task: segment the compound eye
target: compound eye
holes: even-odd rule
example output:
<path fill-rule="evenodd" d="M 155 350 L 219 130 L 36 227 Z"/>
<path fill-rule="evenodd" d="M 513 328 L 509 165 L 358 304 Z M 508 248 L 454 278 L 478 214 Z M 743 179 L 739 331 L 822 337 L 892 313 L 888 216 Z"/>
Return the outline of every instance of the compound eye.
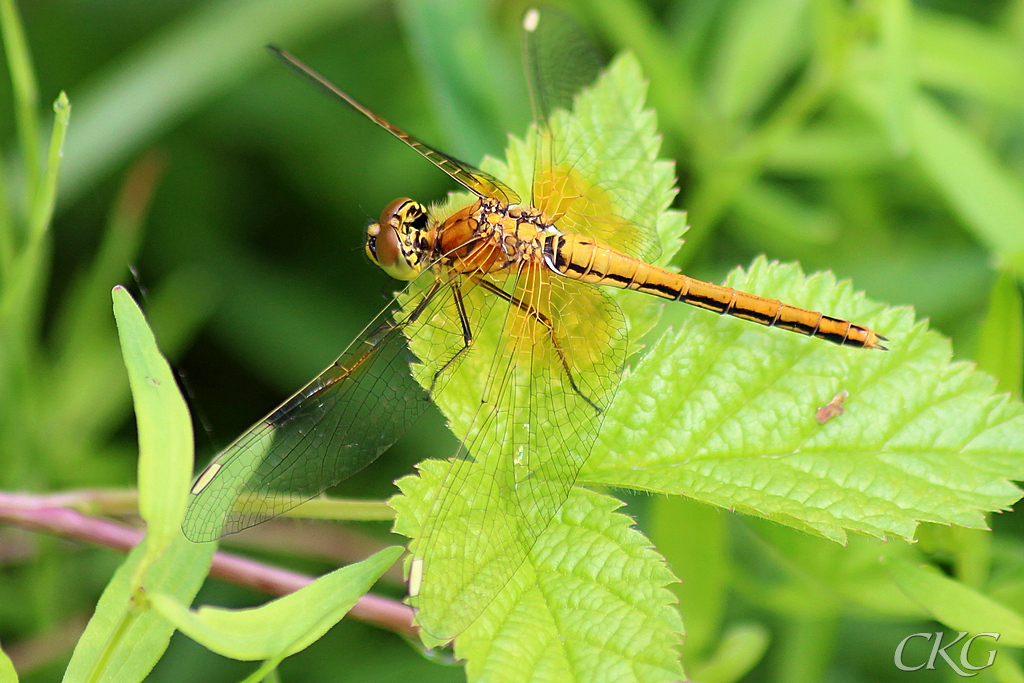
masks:
<path fill-rule="evenodd" d="M 419 269 L 412 264 L 405 250 L 399 235 L 407 228 L 408 214 L 413 207 L 419 206 L 410 199 L 402 198 L 390 203 L 382 213 L 380 222 L 370 224 L 367 228 L 366 252 L 369 258 L 394 278 L 402 280 L 411 280 L 419 274 Z"/>
<path fill-rule="evenodd" d="M 403 257 L 397 233 L 394 229 L 386 224 L 372 223 L 367 228 L 366 253 L 373 262 L 389 273 Z"/>
<path fill-rule="evenodd" d="M 404 215 L 408 205 L 415 205 L 414 201 L 408 198 L 398 198 L 387 205 L 382 212 L 380 222 L 383 225 L 389 225 L 397 229 L 404 219 Z"/>

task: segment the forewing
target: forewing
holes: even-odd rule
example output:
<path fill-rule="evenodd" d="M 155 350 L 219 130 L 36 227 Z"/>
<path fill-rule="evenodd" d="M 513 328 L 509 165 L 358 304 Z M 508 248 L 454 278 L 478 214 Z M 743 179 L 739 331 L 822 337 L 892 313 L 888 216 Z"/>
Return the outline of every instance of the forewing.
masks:
<path fill-rule="evenodd" d="M 411 586 L 410 604 L 418 608 L 417 621 L 424 630 L 439 639 L 450 639 L 465 630 L 509 581 L 566 498 L 597 437 L 604 414 L 614 395 L 625 354 L 624 320 L 616 305 L 596 287 L 555 279 L 543 268 L 527 266 L 504 282 L 495 282 L 514 301 L 510 303 L 483 285 L 473 290 L 474 308 L 485 298 L 501 302 L 502 316 L 492 316 L 479 329 L 478 347 L 490 349 L 487 358 L 477 359 L 483 369 L 476 383 L 444 394 L 453 429 L 465 445 L 462 453 L 448 462 L 449 469 L 419 538 L 413 540 L 411 574 L 421 574 L 422 580 Z M 451 409 L 451 401 L 462 400 L 461 411 Z"/>
<path fill-rule="evenodd" d="M 652 118 L 626 101 L 600 100 L 581 90 L 595 80 L 601 65 L 594 46 L 571 18 L 554 10 L 529 11 L 524 22 L 524 57 L 535 117 L 530 143 L 534 151 L 532 202 L 563 231 L 594 237 L 617 249 L 646 260 L 656 259 L 659 251 L 656 224 L 662 207 L 653 197 L 636 189 L 643 186 L 635 175 L 651 173 L 651 163 L 658 153 L 633 129 L 639 120 Z M 575 106 L 577 117 L 567 116 Z M 621 129 L 615 129 L 615 122 L 622 122 Z"/>
<path fill-rule="evenodd" d="M 435 281 L 430 273 L 416 281 L 366 329 L 329 368 L 227 447 L 195 481 L 182 531 L 193 541 L 210 541 L 252 526 L 290 510 L 358 472 L 391 446 L 423 412 L 430 400 L 427 393 L 410 373 L 410 364 L 436 364 L 440 358 L 453 357 L 465 342 L 458 320 L 443 315 L 452 305 L 450 283 Z M 408 338 L 430 337 L 427 356 L 419 359 L 411 353 Z M 440 375 L 441 380 L 455 366 L 454 362 Z"/>
<path fill-rule="evenodd" d="M 290 53 L 275 46 L 267 46 L 272 52 L 300 74 L 314 83 L 333 97 L 345 103 L 383 128 L 412 148 L 469 190 L 480 196 L 496 198 L 507 204 L 511 204 L 520 202 L 518 195 L 502 182 L 490 175 L 468 164 L 435 149 L 402 130 L 357 101 L 332 83 L 323 76 Z"/>
<path fill-rule="evenodd" d="M 400 138 L 465 187 L 476 194 L 482 196 L 496 198 L 506 204 L 515 204 L 520 202 L 519 196 L 505 184 L 496 178 L 475 167 L 437 150 L 417 140 L 411 136 L 403 133 Z"/>
<path fill-rule="evenodd" d="M 523 45 L 524 65 L 535 121 L 544 124 L 557 109 L 571 110 L 575 94 L 595 80 L 602 66 L 600 56 L 594 44 L 571 17 L 558 10 L 533 8 L 526 12 L 523 22 Z"/>

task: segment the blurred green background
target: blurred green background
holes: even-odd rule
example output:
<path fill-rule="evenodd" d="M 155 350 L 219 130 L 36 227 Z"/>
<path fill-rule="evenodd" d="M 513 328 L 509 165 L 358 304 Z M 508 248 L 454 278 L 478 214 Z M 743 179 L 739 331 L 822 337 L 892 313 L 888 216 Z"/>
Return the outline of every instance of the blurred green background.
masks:
<path fill-rule="evenodd" d="M 271 41 L 292 51 L 378 113 L 427 142 L 471 163 L 502 153 L 505 133 L 523 134 L 530 108 L 519 64 L 519 19 L 529 3 L 426 0 L 152 0 L 45 0 L 19 7 L 38 78 L 41 112 L 65 89 L 73 105 L 52 232 L 52 259 L 26 381 L 0 388 L 0 489 L 40 491 L 133 484 L 134 430 L 109 307 L 109 288 L 120 281 L 136 289 L 165 351 L 183 374 L 195 412 L 201 462 L 328 364 L 385 303 L 395 284 L 363 258 L 362 227 L 396 196 L 438 201 L 454 185 L 445 175 L 371 123 L 329 99 L 274 60 L 262 47 Z M 883 303 L 912 306 L 952 340 L 956 357 L 978 360 L 1019 397 L 1021 352 L 1019 334 L 1020 282 L 1024 261 L 1024 0 L 883 0 L 581 0 L 563 5 L 585 22 L 608 56 L 631 48 L 643 62 L 664 140 L 664 156 L 678 160 L 679 208 L 690 210 L 691 231 L 676 263 L 690 275 L 715 280 L 761 253 L 814 270 L 830 269 Z M 116 553 L 0 529 L 0 638 L 33 681 L 57 680 L 80 626 L 120 557 Z M 749 589 L 712 608 L 730 616 L 755 614 L 779 637 L 748 680 L 897 680 L 891 649 L 913 626 L 871 612 L 832 623 L 824 641 L 806 636 L 815 619 L 751 603 Z M 283 664 L 283 680 L 458 680 L 463 672 L 426 661 L 397 637 L 345 621 L 315 647 Z M 394 493 L 390 483 L 422 458 L 450 455 L 453 441 L 437 414 L 340 493 L 380 499 Z M 237 680 L 250 668 L 213 657 L 178 636 L 152 680 Z M 15 215 L 26 211 L 14 118 L 0 115 L 7 199 Z M 742 526 L 734 544 L 748 554 L 772 534 L 715 512 L 710 523 Z M 693 662 L 713 649 L 719 621 L 684 615 L 696 628 Z M 260 596 L 213 584 L 199 601 L 252 604 Z M 1017 554 L 1019 538 L 1013 515 L 1003 515 L 996 539 Z M 0 78 L 0 112 L 13 112 L 10 80 Z M 835 644 L 842 637 L 858 645 L 857 657 L 844 657 Z M 997 339 L 978 351 L 984 321 Z M 327 564 L 306 558 L 296 565 L 317 572 Z"/>

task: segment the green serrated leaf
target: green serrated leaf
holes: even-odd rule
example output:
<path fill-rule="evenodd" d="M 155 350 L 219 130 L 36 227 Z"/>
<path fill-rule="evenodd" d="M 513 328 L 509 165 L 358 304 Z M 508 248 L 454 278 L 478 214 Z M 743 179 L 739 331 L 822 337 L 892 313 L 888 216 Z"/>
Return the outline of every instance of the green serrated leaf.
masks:
<path fill-rule="evenodd" d="M 759 258 L 748 272 L 736 270 L 728 285 L 869 324 L 890 338 L 891 350 L 885 353 L 842 348 L 698 311 L 679 311 L 680 330 L 662 339 L 638 365 L 622 386 L 602 432 L 602 442 L 581 475 L 584 482 L 678 494 L 757 515 L 844 542 L 848 528 L 877 536 L 895 534 L 910 539 L 919 520 L 985 528 L 984 511 L 1005 509 L 1021 496 L 1011 481 L 1024 475 L 1024 407 L 993 394 L 993 381 L 964 363 L 952 363 L 949 342 L 913 320 L 909 309 L 884 309 L 823 272 L 806 278 L 796 265 L 778 265 Z M 821 425 L 814 412 L 842 390 L 849 391 L 844 413 Z"/>
<path fill-rule="evenodd" d="M 566 144 L 573 149 L 573 169 L 590 182 L 608 189 L 622 218 L 634 224 L 654 230 L 659 245 L 672 247 L 654 250 L 661 254 L 651 261 L 659 265 L 668 263 L 681 243 L 680 238 L 686 228 L 685 213 L 668 209 L 677 194 L 674 162 L 658 158 L 661 143 L 654 111 L 645 108 L 647 85 L 636 59 L 631 53 L 623 53 L 611 64 L 591 89 L 584 90 L 577 98 L 572 116 L 563 111 L 557 111 L 551 123 L 555 136 L 571 140 Z M 505 161 L 490 158 L 483 160 L 482 169 L 503 180 L 522 197 L 531 197 L 537 130 L 532 126 L 524 140 L 511 135 Z"/>
<path fill-rule="evenodd" d="M 748 273 L 738 270 L 730 277 L 731 286 L 872 326 L 891 340 L 892 352 L 844 348 L 682 306 L 665 307 L 683 326 L 657 343 L 627 376 L 607 416 L 600 440 L 577 482 L 687 495 L 701 501 L 758 515 L 844 543 L 848 529 L 883 537 L 893 533 L 910 539 L 921 519 L 984 528 L 984 512 L 1006 508 L 1021 496 L 1009 479 L 1024 477 L 1024 408 L 992 394 L 992 382 L 966 365 L 950 363 L 949 343 L 915 322 L 909 309 L 888 309 L 861 296 L 827 273 L 806 277 L 795 264 L 782 266 L 759 259 Z M 643 109 L 644 85 L 635 60 L 626 54 L 576 100 L 573 116 L 555 114 L 551 125 L 556 134 L 588 141 L 572 160 L 582 176 L 616 189 L 615 199 L 633 210 L 628 219 L 661 229 L 681 229 L 682 216 L 665 211 L 674 194 L 670 165 L 658 162 L 654 120 Z M 566 517 L 578 513 L 588 494 L 574 488 L 554 522 L 542 533 L 514 578 L 496 596 L 484 595 L 485 611 L 457 640 L 457 653 L 467 658 L 470 677 L 539 676 L 543 666 L 561 666 L 546 658 L 548 642 L 572 642 L 573 615 L 561 613 L 561 600 L 585 610 L 588 585 L 562 586 L 557 599 L 545 593 L 542 566 Z M 395 530 L 416 540 L 436 498 L 445 486 L 457 485 L 461 494 L 445 498 L 446 505 L 466 507 L 457 514 L 459 529 L 439 552 L 453 571 L 469 577 L 492 571 L 486 560 L 501 557 L 501 547 L 468 559 L 454 545 L 461 534 L 487 534 L 495 545 L 517 542 L 516 529 L 539 521 L 512 502 L 489 503 L 502 519 L 473 520 L 482 496 L 499 496 L 486 464 L 490 452 L 473 452 L 457 470 L 457 484 L 445 481 L 446 463 L 424 462 L 419 478 L 402 479 Z M 492 357 L 493 352 L 467 357 L 438 400 L 458 437 L 481 408 L 477 386 Z M 535 133 L 510 141 L 507 163 L 488 160 L 483 167 L 529 198 L 536 140 Z M 612 291 L 635 331 L 645 329 L 661 308 L 654 299 L 630 292 Z M 849 392 L 844 414 L 819 425 L 814 414 L 842 390 Z M 502 320 L 490 319 L 473 339 L 478 347 L 493 348 Z M 620 620 L 595 617 L 588 626 L 592 635 L 621 625 Z M 562 677 L 585 676 L 572 656 L 566 669 L 555 668 Z M 609 670 L 615 662 L 599 650 L 593 657 Z M 422 383 L 431 381 L 431 370 L 414 367 Z M 665 588 L 656 582 L 643 587 L 654 596 Z M 421 623 L 433 604 L 419 601 Z M 672 674 L 662 666 L 654 677 Z"/>
<path fill-rule="evenodd" d="M 568 460 L 589 453 L 596 427 L 579 425 L 560 442 L 546 441 L 539 459 L 552 461 L 545 471 L 518 481 L 514 488 L 495 489 L 494 480 L 508 469 L 494 463 L 495 458 L 514 459 L 506 444 L 519 442 L 515 436 L 496 441 L 494 434 L 506 433 L 498 422 L 479 433 L 474 421 L 480 410 L 480 377 L 489 372 L 500 337 L 504 314 L 487 315 L 474 334 L 474 346 L 461 360 L 459 371 L 436 396 L 456 435 L 473 445 L 472 459 L 453 466 L 459 494 L 444 498 L 445 524 L 432 526 L 425 532 L 432 545 L 424 546 L 420 521 L 407 518 L 414 510 L 419 517 L 427 515 L 445 484 L 442 477 L 429 477 L 430 487 L 409 485 L 410 498 L 396 500 L 393 505 L 407 516 L 396 521 L 396 529 L 413 538 L 414 557 L 427 553 L 425 588 L 416 598 L 418 621 L 425 631 L 443 639 L 463 632 L 476 614 L 499 603 L 494 594 L 510 595 L 505 586 L 555 512 L 556 505 L 520 505 L 519 501 L 562 499 L 576 471 Z M 657 160 L 658 142 L 653 114 L 644 109 L 645 86 L 635 58 L 625 54 L 574 100 L 572 115 L 557 110 L 551 118 L 556 162 L 566 153 L 574 173 L 599 186 L 622 218 L 646 229 L 624 247 L 652 256 L 663 233 L 678 235 L 685 225 L 683 214 L 667 211 L 675 195 L 673 164 Z M 532 128 L 523 140 L 511 139 L 507 164 L 485 159 L 484 169 L 500 177 L 525 198 L 530 196 L 538 145 L 552 143 Z M 632 337 L 645 333 L 656 321 L 657 307 L 652 301 L 634 297 L 624 307 Z M 576 418 L 593 422 L 592 405 L 583 405 L 583 417 L 571 412 L 557 388 L 551 398 L 535 383 L 529 400 L 537 407 L 559 400 L 549 414 L 563 416 L 570 424 Z M 438 338 L 415 338 L 413 350 L 421 357 L 432 357 L 429 350 L 444 346 L 453 331 L 445 329 L 440 319 L 430 318 Z M 606 314 L 617 317 L 617 312 L 582 311 L 581 326 L 571 339 L 593 333 L 592 322 Z M 469 538 L 487 536 L 489 543 L 469 556 L 459 548 Z M 419 380 L 429 386 L 433 372 L 428 366 L 413 366 Z M 548 431 L 542 412 L 525 428 Z M 605 378 L 586 379 L 588 386 L 615 386 Z M 471 663 L 480 659 L 479 649 L 466 651 Z M 571 621 L 562 614 L 555 623 L 569 628 Z M 488 305 L 467 297 L 469 309 Z M 675 678 L 672 667 L 662 669 L 664 675 Z M 643 587 L 656 592 L 663 589 L 660 585 Z M 438 538 L 436 528 L 443 528 L 443 540 Z M 616 345 L 625 342 L 615 332 Z M 581 437 L 585 445 L 571 445 Z M 677 631 L 667 639 L 678 640 Z"/>
<path fill-rule="evenodd" d="M 149 559 L 143 565 L 160 555 L 180 533 L 180 528 L 186 506 L 193 461 L 193 439 L 190 415 L 169 366 L 160 351 L 140 309 L 125 288 L 117 287 L 113 290 L 114 312 L 134 402 L 139 435 L 139 512 L 147 524 L 147 548 Z"/>
<path fill-rule="evenodd" d="M 963 584 L 942 574 L 934 566 L 914 564 L 906 561 L 890 560 L 887 565 L 894 581 L 906 595 L 919 604 L 939 621 L 951 629 L 973 633 L 996 632 L 1000 634 L 999 644 L 1019 647 L 1024 645 L 1024 617 Z"/>
<path fill-rule="evenodd" d="M 456 656 L 466 659 L 469 681 L 498 679 L 508 681 L 554 680 L 561 681 L 665 681 L 682 679 L 676 649 L 682 637 L 682 624 L 672 595 L 665 587 L 676 580 L 664 562 L 626 516 L 615 511 L 623 504 L 614 498 L 575 488 L 555 519 L 550 523 L 510 583 L 456 642 Z M 426 461 L 420 465 L 420 475 L 402 478 L 398 484 L 404 495 L 392 501 L 399 513 L 396 531 L 413 536 L 430 511 L 428 494 L 444 482 L 446 468 L 438 461 Z M 424 639 L 429 647 L 438 643 Z"/>
<path fill-rule="evenodd" d="M 202 607 L 195 611 L 189 610 L 186 602 L 167 594 L 151 594 L 150 599 L 155 609 L 184 634 L 216 653 L 239 660 L 282 659 L 306 648 L 334 626 L 370 588 L 405 550 L 399 547 L 390 547 L 361 562 L 338 569 L 317 579 L 300 590 L 255 608 L 237 609 Z"/>
<path fill-rule="evenodd" d="M 472 457 L 451 464 L 458 486 L 438 484 L 423 496 L 429 501 L 446 492 L 440 512 L 445 520 L 422 531 L 419 525 L 398 520 L 396 527 L 415 539 L 411 550 L 424 569 L 423 592 L 413 592 L 420 625 L 437 639 L 461 634 L 509 580 L 562 501 L 597 432 L 593 403 L 567 398 L 559 382 L 530 383 L 529 401 L 538 412 L 524 428 L 545 435 L 529 464 L 544 463 L 535 474 L 515 473 L 517 484 L 495 487 L 495 479 L 513 474 L 515 447 L 525 435 L 507 434 L 505 429 L 522 430 L 523 424 L 508 421 L 503 409 L 494 424 L 480 420 L 480 379 L 492 370 L 496 346 L 502 344 L 503 308 L 481 287 L 465 295 L 467 310 L 479 313 L 472 346 L 460 359 L 459 370 L 435 396 L 457 436 L 471 444 Z M 645 87 L 635 57 L 619 57 L 592 87 L 575 98 L 572 116 L 557 110 L 551 120 L 554 162 L 559 163 L 563 152 L 571 162 L 572 172 L 601 188 L 603 196 L 622 218 L 647 229 L 635 231 L 637 240 L 623 245 L 649 255 L 657 251 L 658 229 L 680 231 L 684 224 L 682 214 L 666 211 L 675 194 L 672 164 L 657 160 L 658 141 L 653 115 L 644 109 Z M 604 299 L 594 299 L 595 309 L 563 311 L 558 322 L 573 346 L 594 333 L 594 323 L 603 319 L 612 320 L 609 342 L 614 354 L 626 354 L 619 313 Z M 528 198 L 538 145 L 543 143 L 535 128 L 523 140 L 511 140 L 508 166 L 490 159 L 484 166 Z M 425 333 L 413 334 L 413 350 L 421 359 L 439 357 L 436 349 L 461 344 L 462 334 L 449 323 L 459 319 L 453 301 L 441 314 L 423 313 Z M 601 356 L 594 361 L 601 365 L 589 375 L 585 351 L 573 358 L 594 399 L 604 401 L 616 382 Z M 657 307 L 650 300 L 634 299 L 625 308 L 628 330 L 637 337 L 656 322 Z M 528 382 L 529 362 L 507 374 L 505 386 Z M 437 369 L 428 364 L 414 366 L 414 374 L 428 387 Z M 575 428 L 560 435 L 555 424 L 545 424 L 555 417 Z M 488 538 L 488 544 L 467 546 L 466 538 Z M 485 403 L 502 402 L 502 396 L 484 397 Z"/>

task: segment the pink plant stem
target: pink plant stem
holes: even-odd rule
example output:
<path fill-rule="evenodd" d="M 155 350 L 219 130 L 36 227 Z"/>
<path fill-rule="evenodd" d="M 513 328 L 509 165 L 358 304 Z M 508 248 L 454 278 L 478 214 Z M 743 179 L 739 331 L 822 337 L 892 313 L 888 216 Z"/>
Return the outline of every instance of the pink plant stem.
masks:
<path fill-rule="evenodd" d="M 58 494 L 47 496 L 0 493 L 0 521 L 25 529 L 62 536 L 128 552 L 144 538 L 144 531 L 111 521 L 85 515 L 78 511 L 64 506 L 81 504 L 90 497 L 79 494 Z M 272 595 L 279 596 L 293 592 L 313 581 L 313 577 L 262 563 L 229 553 L 217 552 L 212 561 L 210 576 Z M 412 623 L 413 612 L 409 607 L 391 599 L 368 594 L 362 597 L 352 609 L 350 615 L 360 620 L 412 637 L 418 632 Z"/>

